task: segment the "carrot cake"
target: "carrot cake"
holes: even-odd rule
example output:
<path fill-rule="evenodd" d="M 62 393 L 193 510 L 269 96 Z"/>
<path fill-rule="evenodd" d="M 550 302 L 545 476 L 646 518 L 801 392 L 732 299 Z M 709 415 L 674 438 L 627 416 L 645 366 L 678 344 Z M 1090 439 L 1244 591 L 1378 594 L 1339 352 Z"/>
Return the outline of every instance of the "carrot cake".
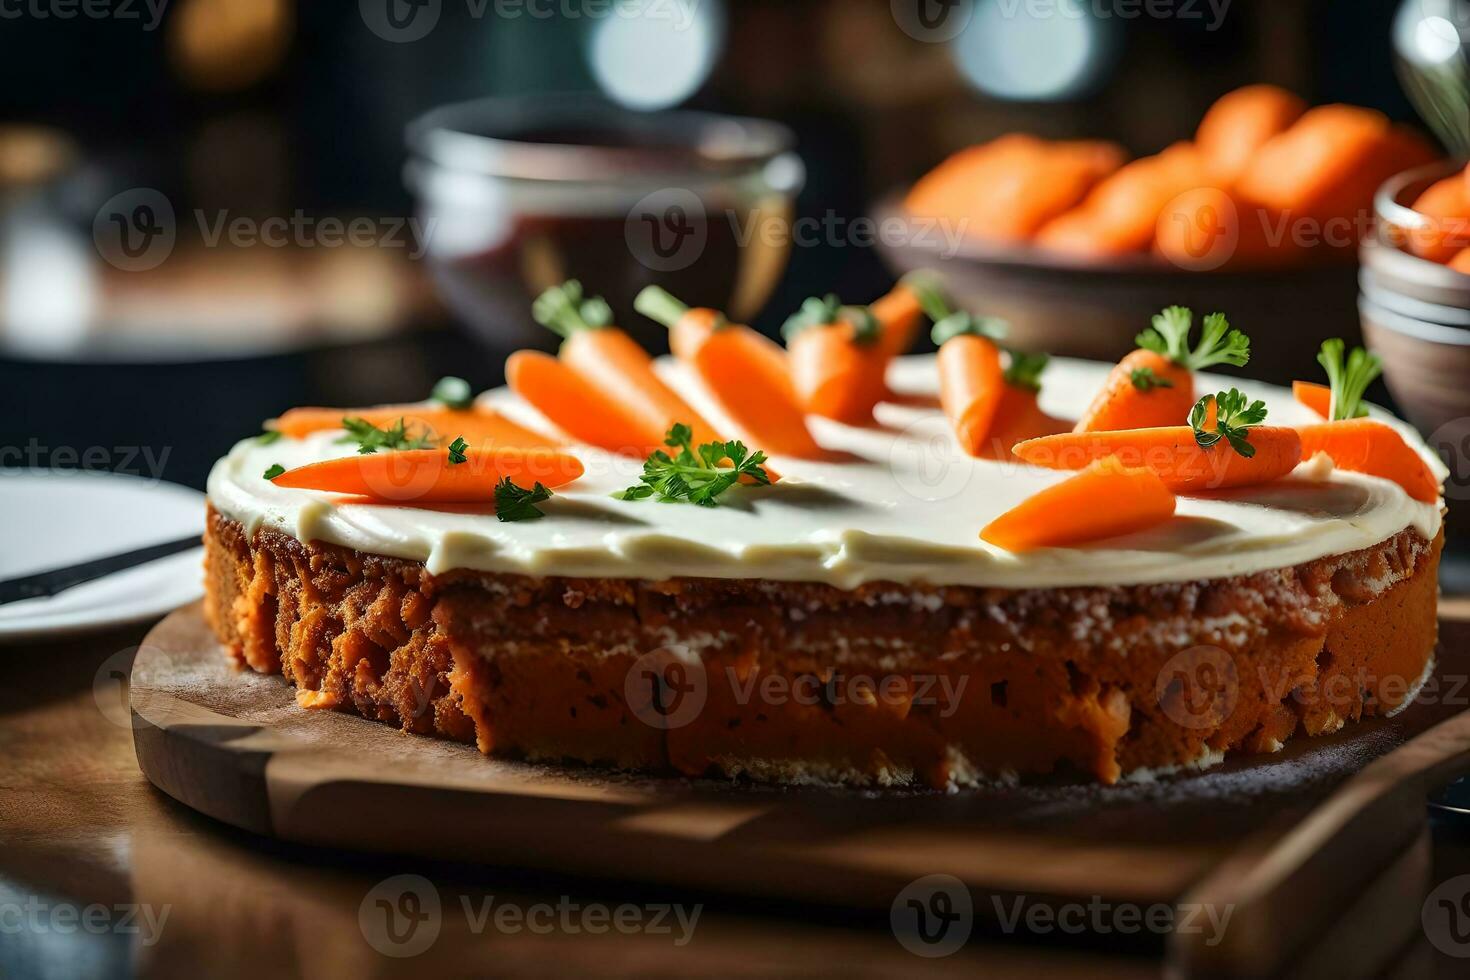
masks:
<path fill-rule="evenodd" d="M 261 475 L 345 455 L 341 431 L 237 444 L 209 475 L 206 613 L 230 655 L 252 670 L 283 673 L 303 706 L 351 711 L 417 733 L 475 743 L 484 752 L 701 775 L 721 772 L 782 781 L 951 787 L 1055 771 L 1103 781 L 1212 764 L 1229 752 L 1274 752 L 1295 735 L 1318 735 L 1404 705 L 1433 668 L 1442 504 L 1414 498 L 1395 482 L 1337 468 L 1320 453 L 1277 482 L 1180 496 L 1172 519 L 1142 531 L 1081 545 L 1008 552 L 979 538 L 979 528 L 1067 474 L 963 454 L 937 406 L 935 358 L 913 355 L 889 364 L 888 386 L 902 397 L 878 405 L 876 427 L 810 419 L 827 459 L 771 458 L 782 479 L 773 486 L 733 486 L 715 508 L 615 497 L 640 479 L 641 459 L 573 445 L 587 472 L 540 505 L 544 519 L 512 522 L 470 505 L 395 506 L 273 484 Z M 1074 420 L 1084 413 L 1112 366 L 1057 358 L 1049 367 L 1039 406 L 1051 416 Z M 1201 374 L 1201 390 L 1232 386 L 1269 402 L 1276 426 L 1322 421 L 1283 389 Z M 725 418 L 680 362 L 659 361 L 658 373 L 714 424 Z M 508 390 L 480 397 L 522 426 L 550 433 L 546 420 Z M 1443 479 L 1443 466 L 1406 425 L 1384 417 Z"/>

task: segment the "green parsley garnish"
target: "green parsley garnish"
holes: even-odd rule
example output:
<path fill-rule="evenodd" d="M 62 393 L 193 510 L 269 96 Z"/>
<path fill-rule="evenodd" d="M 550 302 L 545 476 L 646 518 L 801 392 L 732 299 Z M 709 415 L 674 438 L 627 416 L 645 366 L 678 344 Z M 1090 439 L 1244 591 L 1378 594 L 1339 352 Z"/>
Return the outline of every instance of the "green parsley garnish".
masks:
<path fill-rule="evenodd" d="M 762 451 L 750 452 L 742 442 L 735 440 L 702 444 L 696 450 L 692 445 L 692 431 L 687 424 L 675 423 L 665 438 L 666 445 L 679 451 L 673 456 L 662 450 L 656 450 L 646 459 L 639 483 L 613 496 L 626 500 L 637 500 L 653 497 L 666 502 L 685 501 L 708 507 L 717 506 L 717 497 L 746 477 L 763 486 L 771 482 L 763 465 L 767 458 Z"/>
<path fill-rule="evenodd" d="M 512 482 L 509 477 L 504 477 L 495 487 L 494 496 L 497 519 L 503 522 L 528 520 L 541 518 L 545 514 L 535 505 L 549 499 L 554 494 L 539 481 L 530 489 L 523 488 Z"/>
<path fill-rule="evenodd" d="M 1152 326 L 1136 336 L 1135 340 L 1139 347 L 1163 355 L 1187 370 L 1195 371 L 1217 364 L 1244 366 L 1250 358 L 1250 341 L 1241 331 L 1231 328 L 1224 314 L 1212 313 L 1205 317 L 1200 343 L 1191 350 L 1188 337 L 1192 328 L 1193 314 L 1190 309 L 1172 305 L 1152 318 Z"/>
<path fill-rule="evenodd" d="M 1345 343 L 1340 339 L 1325 340 L 1316 358 L 1328 375 L 1331 392 L 1329 420 L 1333 421 L 1365 417 L 1368 413 L 1361 400 L 1367 388 L 1382 372 L 1382 362 L 1378 356 L 1360 347 L 1353 348 L 1344 361 Z"/>
<path fill-rule="evenodd" d="M 425 437 L 411 437 L 407 435 L 405 419 L 401 418 L 386 428 L 380 428 L 361 418 L 353 417 L 343 417 L 342 424 L 347 434 L 336 441 L 342 443 L 358 442 L 358 454 L 372 454 L 381 449 L 392 450 L 406 450 L 432 448 L 432 441 Z"/>
<path fill-rule="evenodd" d="M 1049 355 L 1042 353 L 1031 353 L 1007 349 L 1008 361 L 1003 374 L 1004 381 L 1009 385 L 1034 391 L 1040 391 L 1040 376 L 1049 362 Z"/>
<path fill-rule="evenodd" d="M 468 443 L 461 436 L 456 438 L 447 448 L 448 458 L 451 465 L 463 464 L 467 461 L 466 451 L 469 447 Z"/>
<path fill-rule="evenodd" d="M 261 434 L 256 437 L 257 444 L 262 445 L 270 445 L 282 439 L 283 433 L 278 430 L 270 429 L 264 429 Z"/>
<path fill-rule="evenodd" d="M 1248 440 L 1248 428 L 1263 422 L 1268 414 L 1264 401 L 1248 402 L 1246 396 L 1233 387 L 1228 391 L 1204 396 L 1191 409 L 1189 423 L 1193 429 L 1196 443 L 1202 448 L 1208 449 L 1224 438 L 1241 457 L 1250 458 L 1255 454 L 1255 448 Z M 1209 407 L 1212 401 L 1217 411 L 1214 431 L 1206 429 Z"/>
<path fill-rule="evenodd" d="M 1147 366 L 1134 369 L 1130 372 L 1130 380 L 1135 389 L 1141 392 L 1147 392 L 1154 389 L 1175 387 L 1172 381 L 1157 374 L 1152 367 Z"/>
<path fill-rule="evenodd" d="M 272 465 L 263 472 L 263 478 L 267 480 L 271 480 L 285 473 L 286 471 L 285 467 L 278 463 Z"/>
<path fill-rule="evenodd" d="M 809 329 L 832 325 L 845 320 L 854 327 L 853 339 L 855 343 L 864 345 L 876 342 L 881 334 L 881 328 L 876 318 L 866 306 L 843 306 L 835 294 L 828 294 L 823 297 L 810 297 L 803 302 L 799 310 L 788 318 L 782 326 L 782 335 L 788 342 L 801 333 Z"/>
<path fill-rule="evenodd" d="M 573 279 L 544 290 L 533 303 L 532 314 L 535 320 L 565 338 L 577 332 L 604 328 L 611 324 L 613 318 L 610 306 L 600 297 L 584 298 L 582 284 L 577 280 Z"/>
<path fill-rule="evenodd" d="M 468 382 L 461 378 L 447 375 L 436 382 L 431 392 L 430 399 L 440 403 L 451 409 L 460 410 L 470 409 L 474 401 L 472 389 Z"/>
<path fill-rule="evenodd" d="M 916 294 L 924 312 L 933 322 L 930 339 L 938 346 L 954 337 L 967 334 L 979 336 L 995 341 L 1003 339 L 1008 329 L 1007 321 L 996 317 L 978 316 L 967 311 L 957 310 L 931 277 L 911 274 L 901 281 Z"/>

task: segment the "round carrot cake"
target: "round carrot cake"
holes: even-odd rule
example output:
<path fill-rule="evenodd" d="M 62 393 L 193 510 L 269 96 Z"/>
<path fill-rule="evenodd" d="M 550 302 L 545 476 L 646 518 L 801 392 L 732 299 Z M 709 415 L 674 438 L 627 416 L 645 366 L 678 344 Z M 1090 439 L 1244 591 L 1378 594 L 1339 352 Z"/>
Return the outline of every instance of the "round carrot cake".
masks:
<path fill-rule="evenodd" d="M 1106 782 L 1213 764 L 1231 752 L 1277 752 L 1290 737 L 1319 735 L 1405 705 L 1433 668 L 1442 504 L 1414 498 L 1396 482 L 1340 468 L 1320 452 L 1272 483 L 1180 495 L 1172 518 L 1145 529 L 1073 546 L 1007 551 L 979 537 L 987 523 L 1070 474 L 962 453 L 938 406 L 934 357 L 896 358 L 873 426 L 810 419 L 824 459 L 770 456 L 774 485 L 732 485 L 713 507 L 620 496 L 644 472 L 641 458 L 571 444 L 586 473 L 535 506 L 541 518 L 521 521 L 474 504 L 405 504 L 274 484 L 266 475 L 352 454 L 340 430 L 239 442 L 209 475 L 206 612 L 223 645 L 247 668 L 284 674 L 304 707 L 346 710 L 417 733 L 476 743 L 482 752 L 701 775 L 718 773 L 781 781 L 955 787 L 1050 772 Z M 1039 408 L 1060 420 L 1078 419 L 1108 376 L 1111 365 L 1055 359 L 1046 370 Z M 1201 390 L 1232 386 L 1267 402 L 1277 427 L 1322 421 L 1283 389 L 1200 374 Z M 659 361 L 659 375 L 714 424 L 726 420 L 681 364 Z M 558 436 L 543 415 L 501 389 L 478 400 L 527 429 Z M 1442 477 L 1443 466 L 1408 427 L 1376 412 Z"/>

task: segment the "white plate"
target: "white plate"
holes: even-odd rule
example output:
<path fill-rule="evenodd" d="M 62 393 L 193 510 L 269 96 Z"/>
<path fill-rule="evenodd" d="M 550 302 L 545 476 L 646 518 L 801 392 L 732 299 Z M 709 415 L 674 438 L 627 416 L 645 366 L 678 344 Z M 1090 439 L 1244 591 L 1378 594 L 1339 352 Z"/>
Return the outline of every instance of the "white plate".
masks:
<path fill-rule="evenodd" d="M 0 470 L 0 580 L 26 575 L 202 533 L 205 515 L 204 496 L 195 491 L 161 481 L 101 472 L 46 470 Z M 55 596 L 0 605 L 0 643 L 61 636 L 156 618 L 197 599 L 202 593 L 201 551 L 196 548 L 71 588 Z"/>

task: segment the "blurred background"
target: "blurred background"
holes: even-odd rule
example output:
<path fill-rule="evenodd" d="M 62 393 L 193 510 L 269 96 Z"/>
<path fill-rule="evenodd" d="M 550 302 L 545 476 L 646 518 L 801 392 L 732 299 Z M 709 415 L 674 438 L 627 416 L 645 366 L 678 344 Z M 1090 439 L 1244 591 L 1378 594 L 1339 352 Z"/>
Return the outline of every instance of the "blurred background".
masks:
<path fill-rule="evenodd" d="M 442 373 L 494 386 L 508 349 L 555 339 L 528 331 L 519 291 L 577 275 L 618 301 L 656 274 L 660 256 L 627 258 L 628 173 L 686 168 L 750 205 L 750 215 L 790 214 L 845 228 L 956 149 L 1017 129 L 1054 137 L 1105 137 L 1147 154 L 1188 135 L 1216 97 L 1246 82 L 1275 82 L 1314 102 L 1347 101 L 1416 121 L 1397 79 L 1389 35 L 1397 0 L 1181 0 L 1168 4 L 1104 4 L 1002 0 L 918 4 L 884 0 L 314 0 L 12 0 L 0 13 L 0 466 L 110 468 L 202 487 L 209 465 L 236 440 L 288 406 L 419 399 Z M 863 235 L 818 233 L 763 256 L 727 227 L 711 225 L 696 272 L 673 286 L 693 302 L 727 306 L 769 333 L 810 293 L 831 290 L 856 303 L 876 298 L 893 279 Z M 789 129 L 729 128 L 702 116 L 675 117 L 671 130 L 730 147 L 683 161 L 654 133 L 641 156 L 584 157 L 585 172 L 551 173 L 565 162 L 452 139 L 510 128 L 533 144 L 563 141 L 543 112 L 537 133 L 502 107 L 487 117 L 429 117 L 409 150 L 404 130 L 427 111 L 459 100 L 560 94 L 581 139 L 622 110 L 684 109 L 772 120 Z M 603 205 L 565 205 L 565 182 L 586 182 Z"/>

